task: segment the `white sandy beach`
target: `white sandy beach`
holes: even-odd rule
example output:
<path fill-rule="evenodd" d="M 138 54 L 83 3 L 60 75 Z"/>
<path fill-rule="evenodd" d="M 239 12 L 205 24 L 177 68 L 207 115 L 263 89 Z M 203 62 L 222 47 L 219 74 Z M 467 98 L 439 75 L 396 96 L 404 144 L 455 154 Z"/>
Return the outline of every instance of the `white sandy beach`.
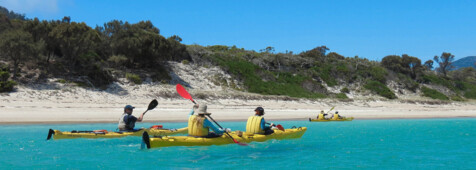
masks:
<path fill-rule="evenodd" d="M 146 109 L 149 102 L 153 99 L 160 101 L 157 108 L 147 113 L 143 121 L 154 122 L 187 121 L 187 115 L 190 111 L 193 104 L 189 101 L 178 96 L 174 84 L 178 83 L 190 86 L 189 91 L 198 103 L 207 103 L 209 111 L 217 121 L 239 121 L 246 120 L 257 106 L 265 107 L 266 118 L 270 120 L 307 120 L 311 117 L 315 117 L 320 110 L 328 110 L 334 106 L 343 116 L 353 117 L 357 119 L 427 118 L 468 117 L 476 117 L 476 101 L 456 102 L 442 102 L 421 97 L 411 93 L 400 95 L 398 100 L 387 100 L 371 94 L 351 94 L 347 95 L 353 100 L 345 102 L 334 99 L 309 100 L 305 99 L 291 99 L 284 97 L 264 96 L 232 90 L 223 84 L 218 85 L 213 83 L 215 76 L 224 77 L 229 82 L 233 82 L 230 76 L 217 67 L 206 68 L 196 66 L 184 65 L 180 63 L 170 63 L 173 74 L 171 84 L 161 84 L 146 82 L 141 85 L 133 85 L 124 80 L 112 84 L 105 90 L 84 89 L 69 83 L 65 84 L 57 83 L 54 78 L 45 83 L 26 86 L 22 85 L 18 86 L 15 92 L 0 94 L 0 124 L 31 123 L 74 123 L 117 122 L 123 112 L 123 108 L 127 103 L 136 107 L 133 114 L 137 116 Z M 203 100 L 199 98 L 205 95 L 210 96 Z M 333 92 L 341 88 L 328 89 Z"/>
<path fill-rule="evenodd" d="M 160 105 L 155 109 L 148 112 L 145 117 L 146 122 L 163 122 L 178 121 L 185 122 L 193 104 L 189 101 L 179 97 L 167 98 L 145 94 L 151 92 L 143 89 L 148 85 L 142 85 L 125 96 L 99 91 L 94 91 L 77 88 L 54 90 L 40 90 L 21 87 L 17 92 L 0 96 L 1 105 L 0 124 L 31 123 L 84 123 L 107 122 L 117 122 L 126 104 L 130 104 L 136 107 L 133 114 L 137 116 L 144 111 L 151 100 L 157 98 Z M 204 100 L 196 99 L 198 103 L 207 103 L 209 110 L 217 121 L 240 121 L 245 120 L 254 113 L 253 109 L 260 105 L 265 108 L 266 118 L 272 120 L 306 120 L 310 117 L 315 117 L 320 110 L 327 110 L 334 106 L 343 116 L 351 116 L 357 119 L 423 118 L 470 117 L 476 117 L 476 104 L 472 102 L 464 102 L 440 104 L 411 103 L 398 101 L 376 101 L 356 100 L 348 102 L 342 102 L 337 100 L 325 99 L 315 101 L 305 100 L 292 101 L 274 100 L 215 99 L 208 99 Z M 164 89 L 160 87 L 150 87 L 149 91 Z M 174 89 L 172 85 L 167 85 L 169 89 Z"/>

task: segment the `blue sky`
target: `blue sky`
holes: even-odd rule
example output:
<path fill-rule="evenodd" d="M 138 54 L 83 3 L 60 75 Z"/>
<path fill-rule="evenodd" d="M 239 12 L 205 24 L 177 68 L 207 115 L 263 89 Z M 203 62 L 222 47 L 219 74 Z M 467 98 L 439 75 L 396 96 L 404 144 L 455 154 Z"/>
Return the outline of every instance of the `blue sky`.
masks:
<path fill-rule="evenodd" d="M 29 18 L 37 17 L 45 20 L 60 19 L 64 16 L 71 16 L 73 21 L 84 22 L 93 27 L 115 19 L 127 21 L 134 23 L 143 20 L 151 20 L 155 26 L 159 28 L 163 36 L 179 35 L 185 44 L 216 45 L 235 45 L 241 48 L 257 50 L 270 46 L 275 47 L 277 52 L 291 51 L 298 53 L 324 44 L 333 51 L 349 57 L 358 56 L 374 60 L 381 60 L 384 56 L 395 54 L 399 55 L 406 54 L 419 57 L 423 62 L 443 52 L 451 52 L 458 59 L 463 57 L 476 55 L 476 1 L 464 0 L 400 0 L 396 1 L 384 0 L 375 0 L 283 1 L 279 0 L 267 1 L 250 1 L 246 0 L 234 1 L 187 1 L 183 0 L 165 1 L 137 1 L 104 0 L 100 1 L 86 0 L 0 0 L 0 5 L 20 13 L 24 13 Z"/>

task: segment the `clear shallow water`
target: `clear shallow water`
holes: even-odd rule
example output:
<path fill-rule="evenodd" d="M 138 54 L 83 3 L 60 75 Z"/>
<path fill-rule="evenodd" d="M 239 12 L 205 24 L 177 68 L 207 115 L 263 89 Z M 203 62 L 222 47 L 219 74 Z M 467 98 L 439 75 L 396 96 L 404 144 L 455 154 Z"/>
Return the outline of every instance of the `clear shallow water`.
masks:
<path fill-rule="evenodd" d="M 202 147 L 173 147 L 144 150 L 139 149 L 141 141 L 140 137 L 129 137 L 117 139 L 82 139 L 45 141 L 49 128 L 57 129 L 66 131 L 73 130 L 105 129 L 112 130 L 116 129 L 116 124 L 79 124 L 57 125 L 0 125 L 0 169 L 11 169 L 28 168 L 43 169 L 59 168 L 77 169 L 100 168 L 105 169 L 118 168 L 122 169 L 131 168 L 149 169 L 153 168 L 170 169 L 181 168 L 185 169 L 192 168 L 203 169 L 207 168 L 222 169 L 281 168 L 304 169 L 326 168 L 349 169 L 353 168 L 372 169 L 409 169 L 476 169 L 476 119 L 419 119 L 417 120 L 355 120 L 351 122 L 324 122 L 320 123 L 304 121 L 278 121 L 286 128 L 293 126 L 306 126 L 308 130 L 301 139 L 293 140 L 270 141 L 262 143 L 252 143 L 246 147 L 233 144 L 229 145 Z M 244 130 L 245 122 L 223 122 L 221 126 L 230 127 L 234 130 Z M 184 127 L 187 123 L 163 123 L 164 127 L 171 127 L 175 128 Z M 153 123 L 139 123 L 135 126 L 149 127 Z"/>

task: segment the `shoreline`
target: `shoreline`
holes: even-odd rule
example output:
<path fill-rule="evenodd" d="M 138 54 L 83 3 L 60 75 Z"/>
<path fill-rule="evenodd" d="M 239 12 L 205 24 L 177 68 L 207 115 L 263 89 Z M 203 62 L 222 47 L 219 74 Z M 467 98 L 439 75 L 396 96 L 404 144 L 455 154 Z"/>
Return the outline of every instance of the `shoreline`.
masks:
<path fill-rule="evenodd" d="M 176 94 L 171 85 L 155 85 L 146 84 L 134 86 L 125 85 L 120 87 L 129 93 L 122 95 L 105 91 L 96 91 L 73 87 L 61 87 L 54 89 L 46 85 L 46 89 L 31 88 L 20 86 L 17 92 L 0 95 L 0 125 L 43 124 L 72 124 L 117 123 L 123 112 L 123 107 L 129 104 L 136 107 L 132 115 L 138 117 L 144 111 L 152 99 L 156 99 L 160 103 L 154 110 L 150 110 L 144 117 L 144 122 L 152 123 L 171 122 L 187 122 L 193 104 L 188 100 L 165 95 L 170 93 Z M 246 95 L 255 96 L 250 99 L 236 97 L 232 95 L 227 98 L 218 98 L 208 97 L 195 99 L 199 104 L 208 104 L 208 112 L 212 113 L 212 117 L 218 121 L 246 121 L 248 117 L 254 115 L 254 109 L 259 106 L 265 109 L 265 119 L 271 121 L 294 121 L 298 120 L 307 121 L 310 117 L 314 118 L 322 109 L 326 112 L 335 107 L 330 114 L 339 111 L 342 116 L 353 117 L 357 120 L 404 119 L 423 119 L 476 118 L 476 99 L 465 102 L 444 102 L 409 96 L 400 100 L 381 100 L 365 98 L 355 98 L 351 101 L 343 101 L 332 99 L 319 99 L 315 100 L 305 99 L 289 100 L 277 98 L 272 100 L 267 96 L 246 93 Z M 201 91 L 202 93 L 219 94 L 226 97 L 229 92 L 217 90 L 218 91 Z M 191 91 L 200 91 L 199 89 L 193 89 Z"/>
<path fill-rule="evenodd" d="M 118 122 L 116 121 L 93 121 L 95 122 L 87 121 L 60 121 L 40 122 L 29 121 L 25 122 L 0 122 L 0 126 L 7 125 L 54 125 L 77 124 L 114 124 Z M 409 120 L 432 119 L 476 119 L 476 116 L 450 116 L 448 117 L 398 117 L 376 118 L 354 118 L 353 122 L 354 121 L 357 120 Z M 140 122 L 136 122 L 136 124 L 145 123 L 152 123 L 156 122 L 161 123 L 186 123 L 186 121 L 178 120 L 167 120 L 163 121 L 155 120 L 145 120 L 147 121 Z M 296 119 L 267 119 L 265 120 L 272 121 L 309 121 L 306 119 L 294 118 Z M 219 122 L 246 122 L 246 119 L 225 119 L 223 120 L 219 120 Z"/>

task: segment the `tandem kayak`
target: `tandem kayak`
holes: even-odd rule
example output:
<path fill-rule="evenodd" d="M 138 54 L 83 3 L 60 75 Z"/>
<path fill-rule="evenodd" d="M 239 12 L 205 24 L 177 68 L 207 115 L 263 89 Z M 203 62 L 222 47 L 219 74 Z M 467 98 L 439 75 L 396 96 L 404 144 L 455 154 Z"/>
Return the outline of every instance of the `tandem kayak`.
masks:
<path fill-rule="evenodd" d="M 165 147 L 176 146 L 200 146 L 219 145 L 232 144 L 235 142 L 225 134 L 219 137 L 212 138 L 208 138 L 187 136 L 175 136 L 149 137 L 149 134 L 145 133 L 143 135 L 143 143 L 142 147 L 147 145 L 147 148 Z M 305 127 L 301 127 L 297 128 L 287 129 L 281 130 L 275 129 L 273 134 L 268 135 L 252 134 L 242 133 L 240 137 L 239 132 L 231 132 L 230 135 L 240 143 L 261 142 L 272 139 L 280 140 L 283 139 L 290 139 L 299 138 L 306 132 L 307 128 Z"/>
<path fill-rule="evenodd" d="M 333 119 L 322 119 L 324 120 L 313 119 L 309 118 L 309 121 L 312 122 L 322 122 L 337 121 L 351 121 L 355 118 L 351 117 L 349 117 L 349 118 Z"/>
<path fill-rule="evenodd" d="M 51 137 L 54 139 L 65 139 L 88 138 L 119 138 L 127 136 L 140 136 L 145 132 L 155 136 L 162 136 L 180 134 L 184 134 L 188 132 L 188 128 L 186 126 L 185 128 L 175 129 L 157 129 L 153 128 L 145 129 L 141 129 L 137 131 L 133 132 L 109 132 L 106 130 L 83 131 L 78 131 L 64 132 L 57 130 L 50 129 L 48 135 L 47 140 L 51 139 Z"/>

